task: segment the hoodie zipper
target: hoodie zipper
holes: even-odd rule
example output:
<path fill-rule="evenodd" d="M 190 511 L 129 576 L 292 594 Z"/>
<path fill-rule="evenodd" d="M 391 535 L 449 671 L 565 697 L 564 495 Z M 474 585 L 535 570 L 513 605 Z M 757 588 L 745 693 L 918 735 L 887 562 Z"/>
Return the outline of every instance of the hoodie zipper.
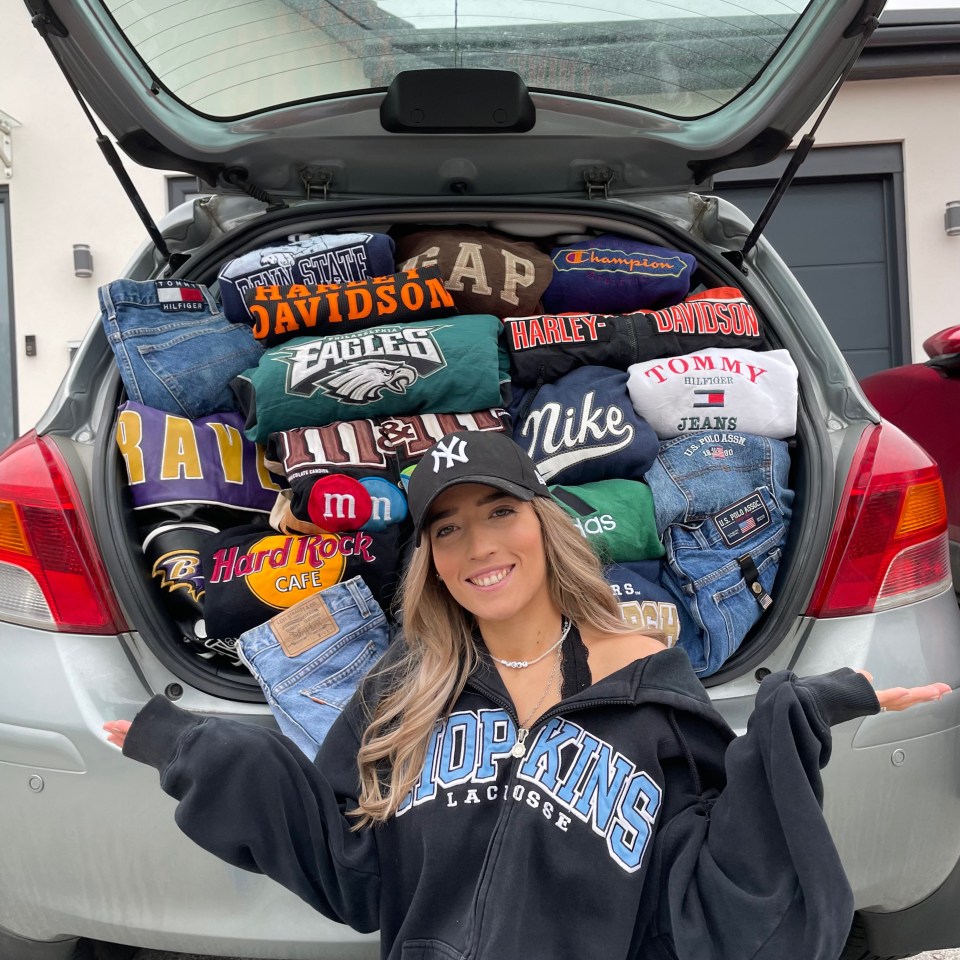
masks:
<path fill-rule="evenodd" d="M 515 805 L 505 802 L 490 838 L 478 882 L 473 908 L 474 934 L 465 950 L 461 955 L 461 960 L 469 960 L 476 952 L 479 945 L 485 901 L 491 886 L 490 880 L 495 868 L 501 846 L 500 841 L 506 830 L 508 820 Z M 626 698 L 595 698 L 590 700 L 564 705 L 563 700 L 547 711 L 529 728 L 527 742 L 531 741 L 532 735 L 546 722 L 554 717 L 601 705 L 635 705 L 635 700 Z M 468 681 L 468 686 L 505 710 L 514 724 L 515 728 L 519 732 L 519 721 L 512 703 L 485 687 Z M 517 781 L 516 774 L 525 757 L 516 758 L 508 754 L 511 764 L 509 775 L 505 784 L 505 800 L 509 797 L 511 789 Z"/>

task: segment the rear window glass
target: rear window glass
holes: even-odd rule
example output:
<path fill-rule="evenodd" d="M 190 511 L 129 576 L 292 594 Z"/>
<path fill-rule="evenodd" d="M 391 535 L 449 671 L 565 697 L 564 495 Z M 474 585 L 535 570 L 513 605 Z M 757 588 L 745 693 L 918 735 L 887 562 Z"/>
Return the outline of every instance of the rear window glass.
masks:
<path fill-rule="evenodd" d="M 230 0 L 210 4 L 174 0 L 105 0 L 106 8 L 155 76 L 171 93 L 198 112 L 213 117 L 233 117 L 258 112 L 281 104 L 387 86 L 398 72 L 409 69 L 465 67 L 507 69 L 517 72 L 530 87 L 624 102 L 685 119 L 708 114 L 731 100 L 762 71 L 808 5 L 806 0 L 605 0 L 591 4 L 560 0 Z"/>

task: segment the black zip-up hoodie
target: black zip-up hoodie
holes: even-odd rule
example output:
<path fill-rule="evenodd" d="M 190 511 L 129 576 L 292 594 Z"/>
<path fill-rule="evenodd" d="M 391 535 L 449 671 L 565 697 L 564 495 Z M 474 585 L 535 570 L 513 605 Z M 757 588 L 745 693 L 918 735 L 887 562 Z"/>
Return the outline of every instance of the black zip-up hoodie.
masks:
<path fill-rule="evenodd" d="M 511 755 L 517 723 L 508 694 L 488 658 L 483 660 L 431 743 L 423 774 L 398 814 L 381 827 L 350 831 L 358 784 L 356 761 L 365 707 L 355 698 L 331 730 L 314 765 L 289 740 L 258 725 L 188 714 L 158 695 L 141 710 L 126 739 L 124 754 L 159 768 L 163 789 L 179 800 L 176 822 L 197 843 L 233 865 L 272 876 L 324 915 L 363 931 L 381 930 L 383 956 L 392 960 L 621 960 L 837 960 L 851 923 L 852 895 L 821 812 L 821 770 L 830 755 L 830 724 L 877 712 L 879 706 L 868 680 L 848 669 L 803 680 L 783 671 L 762 681 L 746 734 L 738 739 L 711 705 L 684 652 L 675 648 L 648 656 L 561 700 L 532 727 L 522 760 Z"/>

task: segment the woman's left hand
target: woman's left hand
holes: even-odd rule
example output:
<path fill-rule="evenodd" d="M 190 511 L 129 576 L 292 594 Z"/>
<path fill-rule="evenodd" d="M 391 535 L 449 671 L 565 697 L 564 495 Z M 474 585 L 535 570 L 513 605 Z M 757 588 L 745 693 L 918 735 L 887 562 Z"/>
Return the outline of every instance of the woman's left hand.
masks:
<path fill-rule="evenodd" d="M 952 689 L 948 684 L 939 682 L 910 688 L 896 687 L 876 691 L 876 695 L 883 711 L 901 711 L 917 704 L 939 700 Z M 866 670 L 859 670 L 871 683 L 874 677 Z"/>

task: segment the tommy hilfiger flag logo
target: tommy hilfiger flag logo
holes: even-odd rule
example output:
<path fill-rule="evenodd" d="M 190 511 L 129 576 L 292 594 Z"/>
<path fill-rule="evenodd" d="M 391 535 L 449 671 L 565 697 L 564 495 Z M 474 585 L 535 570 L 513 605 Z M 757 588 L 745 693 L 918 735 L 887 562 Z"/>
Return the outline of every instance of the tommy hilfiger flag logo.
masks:
<path fill-rule="evenodd" d="M 166 312 L 177 311 L 197 311 L 205 309 L 205 300 L 203 292 L 199 285 L 180 281 L 156 281 L 156 291 L 158 303 L 162 310 Z"/>
<path fill-rule="evenodd" d="M 723 407 L 725 402 L 725 390 L 698 389 L 693 391 L 695 397 L 701 398 L 692 404 L 693 408 L 714 407 Z"/>

